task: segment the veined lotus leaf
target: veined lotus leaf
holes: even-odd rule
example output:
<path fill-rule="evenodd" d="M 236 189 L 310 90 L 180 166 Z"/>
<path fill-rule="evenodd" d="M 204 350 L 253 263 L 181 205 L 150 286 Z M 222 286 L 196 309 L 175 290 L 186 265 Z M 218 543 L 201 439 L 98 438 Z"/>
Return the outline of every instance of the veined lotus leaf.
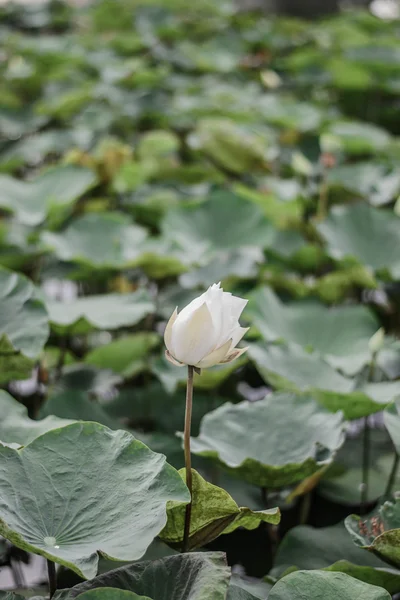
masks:
<path fill-rule="evenodd" d="M 281 345 L 261 343 L 250 344 L 248 353 L 250 358 L 254 361 L 262 377 L 276 388 L 301 393 L 310 394 L 324 406 L 333 412 L 341 409 L 347 419 L 354 419 L 372 414 L 382 410 L 386 406 L 400 393 L 400 382 L 394 381 L 375 383 L 366 383 L 359 386 L 356 378 L 352 379 L 344 376 L 330 365 L 317 353 L 310 353 L 296 345 Z"/>
<path fill-rule="evenodd" d="M 50 322 L 58 329 L 72 333 L 85 333 L 93 329 L 115 329 L 135 325 L 148 314 L 154 312 L 154 304 L 147 290 L 141 289 L 135 292 L 127 294 L 120 294 L 116 293 L 83 297 L 79 297 L 70 302 L 64 302 L 52 300 L 48 300 L 46 304 Z"/>
<path fill-rule="evenodd" d="M 246 313 L 266 341 L 270 342 L 278 340 L 295 343 L 304 348 L 315 350 L 331 365 L 340 369 L 348 374 L 353 374 L 360 370 L 371 358 L 368 343 L 373 334 L 379 329 L 379 323 L 371 311 L 366 307 L 361 305 L 329 307 L 317 302 L 301 302 L 284 305 L 269 287 L 263 287 L 256 290 L 251 296 Z"/>
<path fill-rule="evenodd" d="M 61 418 L 51 415 L 41 420 L 33 420 L 28 417 L 28 411 L 24 405 L 20 403 L 5 391 L 0 389 L 0 412 L 1 416 L 0 427 L 0 443 L 15 444 L 19 446 L 26 445 L 45 432 L 73 423 L 73 420 Z"/>
<path fill-rule="evenodd" d="M 165 456 L 153 452 L 129 433 L 124 431 L 113 431 L 99 424 L 88 422 L 80 422 L 49 431 L 19 450 L 0 445 L 0 534 L 20 548 L 38 554 L 71 569 L 83 578 L 93 578 L 97 572 L 99 553 L 113 560 L 132 561 L 142 557 L 147 548 L 166 523 L 166 505 L 169 500 L 189 501 L 189 493 L 177 471 L 165 462 Z"/>
<path fill-rule="evenodd" d="M 252 403 L 246 401 L 234 405 L 229 402 L 209 413 L 202 420 L 198 437 L 192 439 L 192 452 L 201 456 L 212 458 L 231 472 L 251 483 L 260 487 L 277 488 L 294 484 L 320 472 L 332 462 L 336 451 L 344 442 L 342 413 L 331 414 L 308 396 L 304 397 L 289 393 L 275 393 L 268 396 L 263 400 Z"/>
<path fill-rule="evenodd" d="M 137 594 L 127 590 L 122 590 L 115 588 L 108 587 L 90 590 L 89 590 L 79 595 L 80 600 L 153 600 L 146 596 L 138 596 Z"/>
<path fill-rule="evenodd" d="M 205 202 L 198 206 L 184 207 L 173 209 L 167 213 L 162 224 L 162 230 L 165 238 L 174 242 L 187 259 L 195 263 L 204 263 L 220 252 L 237 251 L 241 248 L 250 247 L 264 249 L 272 243 L 275 230 L 263 214 L 260 208 L 243 198 L 231 192 L 220 191 L 213 194 Z"/>
<path fill-rule="evenodd" d="M 20 181 L 8 175 L 0 175 L 0 206 L 9 210 L 16 214 L 18 221 L 26 225 L 35 226 L 43 222 L 51 209 L 55 207 L 63 207 L 71 205 L 88 190 L 96 184 L 97 180 L 96 174 L 90 169 L 69 165 L 60 165 L 46 171 L 31 181 Z"/>
<path fill-rule="evenodd" d="M 400 567 L 400 497 L 392 500 L 386 501 L 365 518 L 355 515 L 351 515 L 346 518 L 345 524 L 354 542 L 360 547 L 370 551 L 389 564 L 398 568 Z"/>
<path fill-rule="evenodd" d="M 387 429 L 390 435 L 397 452 L 400 456 L 400 397 L 395 402 L 387 407 L 384 412 L 384 421 Z"/>
<path fill-rule="evenodd" d="M 132 223 L 128 216 L 118 212 L 109 212 L 107 213 L 89 213 L 73 221 L 63 232 L 57 233 L 46 231 L 42 232 L 41 239 L 44 247 L 51 249 L 59 260 L 72 262 L 98 269 L 121 269 L 136 265 L 142 253 L 142 247 L 147 237 L 146 229 Z"/>
<path fill-rule="evenodd" d="M 153 561 L 138 562 L 100 575 L 94 579 L 77 585 L 71 589 L 61 590 L 54 595 L 55 600 L 72 600 L 88 590 L 112 587 L 147 595 L 154 600 L 211 600 L 225 600 L 230 578 L 230 570 L 226 564 L 226 559 L 224 553 L 213 553 L 201 552 L 179 554 Z"/>
<path fill-rule="evenodd" d="M 204 546 L 220 535 L 230 533 L 239 527 L 243 527 L 247 529 L 256 529 L 262 521 L 278 525 L 280 519 L 279 507 L 262 511 L 253 511 L 248 508 L 238 506 L 231 496 L 223 489 L 208 482 L 196 471 L 192 470 L 192 501 L 191 524 L 189 538 L 189 549 L 195 549 Z M 183 540 L 186 504 L 170 502 L 167 508 L 168 521 L 160 536 L 163 541 L 173 546 L 181 547 Z M 186 470 L 182 468 L 179 472 L 185 482 Z"/>
<path fill-rule="evenodd" d="M 400 277 L 400 257 L 392 250 L 400 245 L 400 219 L 393 211 L 385 209 L 379 209 L 362 202 L 354 204 L 333 207 L 325 221 L 319 224 L 318 229 L 327 244 L 328 251 L 333 258 L 340 260 L 351 256 L 374 271 L 387 270 L 395 280 Z"/>
<path fill-rule="evenodd" d="M 48 316 L 44 305 L 37 290 L 30 280 L 24 276 L 0 267 L 0 300 L 1 306 L 0 329 L 0 383 L 4 384 L 12 379 L 21 379 L 29 377 L 35 359 L 41 351 L 49 335 Z"/>
<path fill-rule="evenodd" d="M 387 591 L 379 587 L 362 582 L 346 574 L 339 572 L 313 571 L 297 571 L 287 575 L 277 582 L 271 591 L 268 600 L 299 600 L 299 598 L 307 598 L 307 600 L 320 600 L 322 597 L 325 600 L 354 600 L 358 598 L 365 600 L 390 600 L 391 596 Z"/>

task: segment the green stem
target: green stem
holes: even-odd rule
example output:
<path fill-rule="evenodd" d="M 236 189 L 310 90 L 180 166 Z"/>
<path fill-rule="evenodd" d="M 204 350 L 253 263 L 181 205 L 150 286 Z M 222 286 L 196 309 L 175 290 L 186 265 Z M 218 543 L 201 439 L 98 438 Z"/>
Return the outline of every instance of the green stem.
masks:
<path fill-rule="evenodd" d="M 189 539 L 192 504 L 192 482 L 191 459 L 190 441 L 191 429 L 193 394 L 193 388 L 194 366 L 188 366 L 188 372 L 186 396 L 185 427 L 184 425 L 184 453 L 186 473 L 186 484 L 189 490 L 191 498 L 190 503 L 186 505 L 185 515 L 184 534 L 182 548 L 182 552 L 187 552 L 189 547 Z"/>
<path fill-rule="evenodd" d="M 362 474 L 361 498 L 360 509 L 360 514 L 365 514 L 366 506 L 368 502 L 369 490 L 369 474 L 370 452 L 370 430 L 367 416 L 364 419 L 363 446 Z"/>
<path fill-rule="evenodd" d="M 56 591 L 57 587 L 56 571 L 54 562 L 48 559 L 47 560 L 48 577 L 49 585 L 49 594 L 50 600 L 53 596 Z"/>
<path fill-rule="evenodd" d="M 328 211 L 328 190 L 327 177 L 326 170 L 324 169 L 320 186 L 318 202 L 317 213 L 317 221 L 321 221 L 325 219 Z"/>
<path fill-rule="evenodd" d="M 399 464 L 399 460 L 400 458 L 398 454 L 396 452 L 390 475 L 388 481 L 385 493 L 385 496 L 389 496 L 391 495 L 393 491 L 393 487 L 395 483 Z"/>
<path fill-rule="evenodd" d="M 301 501 L 301 503 L 299 515 L 299 524 L 302 525 L 308 524 L 307 523 L 311 507 L 311 504 L 312 496 L 311 492 L 307 492 L 303 497 Z"/>

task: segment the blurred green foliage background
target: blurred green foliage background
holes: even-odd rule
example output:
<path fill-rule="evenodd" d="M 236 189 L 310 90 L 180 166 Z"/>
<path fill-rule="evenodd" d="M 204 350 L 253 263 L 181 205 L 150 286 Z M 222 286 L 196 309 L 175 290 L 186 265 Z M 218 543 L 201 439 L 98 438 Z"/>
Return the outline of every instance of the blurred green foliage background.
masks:
<path fill-rule="evenodd" d="M 236 363 L 207 371 L 195 380 L 194 434 L 203 416 L 228 400 L 254 399 L 272 388 L 310 394 L 329 411 L 341 409 L 350 421 L 377 413 L 400 394 L 399 292 L 400 268 L 400 131 L 399 108 L 400 74 L 399 20 L 383 21 L 365 10 L 348 10 L 320 20 L 304 21 L 291 17 L 241 11 L 229 1 L 100 0 L 87 6 L 72 6 L 57 0 L 44 5 L 6 5 L 0 8 L 1 63 L 0 68 L 0 376 L 2 386 L 28 408 L 30 418 L 57 417 L 94 420 L 114 428 L 129 427 L 153 449 L 164 453 L 177 468 L 183 465 L 181 446 L 175 432 L 182 429 L 185 373 L 164 360 L 162 331 L 175 306 L 181 307 L 217 280 L 225 289 L 250 299 L 243 323 L 250 325 L 250 352 Z M 324 498 L 348 507 L 359 502 L 360 460 L 356 460 L 358 439 L 349 438 L 338 462 L 318 488 Z M 377 500 L 389 473 L 391 444 L 386 432 L 377 429 L 369 500 Z M 257 503 L 253 486 L 227 480 L 226 484 L 235 498 L 246 496 L 248 505 Z M 382 326 L 386 331 L 372 375 L 370 337 Z"/>

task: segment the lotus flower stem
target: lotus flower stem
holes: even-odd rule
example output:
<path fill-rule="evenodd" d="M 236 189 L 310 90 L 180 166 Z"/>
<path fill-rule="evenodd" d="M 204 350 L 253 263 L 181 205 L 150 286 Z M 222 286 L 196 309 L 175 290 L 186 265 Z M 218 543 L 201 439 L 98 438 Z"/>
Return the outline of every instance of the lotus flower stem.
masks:
<path fill-rule="evenodd" d="M 390 475 L 388 481 L 385 493 L 385 496 L 389 496 L 392 494 L 393 488 L 394 485 L 396 480 L 396 476 L 398 471 L 400 457 L 399 456 L 396 452 L 393 464 Z"/>
<path fill-rule="evenodd" d="M 182 552 L 187 552 L 189 545 L 190 523 L 191 519 L 192 499 L 192 482 L 191 459 L 190 439 L 191 431 L 192 408 L 193 400 L 193 387 L 194 367 L 189 365 L 188 368 L 188 373 L 186 395 L 186 408 L 185 415 L 184 438 L 184 451 L 186 475 L 186 484 L 189 490 L 191 497 L 191 501 L 186 507 L 185 513 L 184 534 L 182 548 Z"/>
<path fill-rule="evenodd" d="M 47 560 L 48 577 L 49 585 L 49 594 L 50 600 L 53 596 L 56 591 L 57 587 L 56 571 L 54 562 L 48 559 Z"/>

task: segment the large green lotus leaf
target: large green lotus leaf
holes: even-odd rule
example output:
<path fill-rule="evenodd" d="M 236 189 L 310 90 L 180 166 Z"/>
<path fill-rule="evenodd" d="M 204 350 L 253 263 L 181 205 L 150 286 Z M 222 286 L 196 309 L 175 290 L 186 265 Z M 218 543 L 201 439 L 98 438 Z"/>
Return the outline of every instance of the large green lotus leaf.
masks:
<path fill-rule="evenodd" d="M 273 585 L 263 580 L 259 580 L 251 578 L 243 578 L 233 572 L 231 579 L 230 587 L 229 587 L 227 600 L 251 600 L 254 598 L 261 600 L 266 600 Z M 245 593 L 250 594 L 246 597 Z"/>
<path fill-rule="evenodd" d="M 58 428 L 73 422 L 72 420 L 57 417 L 50 415 L 43 419 L 38 421 L 30 419 L 26 407 L 20 403 L 5 391 L 0 390 L 0 412 L 1 416 L 0 425 L 0 442 L 9 443 L 14 443 L 22 446 L 26 445 L 42 434 L 50 430 Z"/>
<path fill-rule="evenodd" d="M 367 584 L 343 573 L 320 571 L 297 571 L 288 575 L 276 583 L 269 595 L 268 600 L 298 600 L 302 599 L 313 600 L 353 600 L 358 598 L 365 600 L 391 600 L 390 594 L 385 590 L 376 586 Z"/>
<path fill-rule="evenodd" d="M 193 147 L 200 149 L 216 163 L 229 172 L 237 174 L 244 174 L 265 168 L 267 163 L 267 151 L 268 141 L 256 131 L 251 131 L 229 119 L 221 118 L 209 118 L 200 120 L 196 129 L 189 139 Z"/>
<path fill-rule="evenodd" d="M 346 518 L 345 524 L 355 544 L 362 548 L 370 551 L 389 564 L 398 568 L 400 567 L 400 497 L 394 500 L 385 502 L 371 513 L 367 518 L 363 518 L 357 515 L 351 515 Z"/>
<path fill-rule="evenodd" d="M 325 132 L 323 137 L 328 136 L 330 142 L 340 146 L 346 152 L 350 154 L 360 154 L 375 153 L 384 149 L 390 143 L 390 136 L 387 131 L 375 125 L 368 123 L 353 121 L 337 121 L 330 126 Z"/>
<path fill-rule="evenodd" d="M 385 589 L 392 596 L 400 591 L 400 571 L 384 568 L 375 568 L 355 565 L 345 560 L 341 560 L 324 569 L 325 571 L 336 572 L 342 572 L 368 584 L 378 586 Z"/>
<path fill-rule="evenodd" d="M 152 433 L 143 433 L 143 431 L 134 431 L 135 436 L 152 450 L 166 456 L 169 463 L 177 469 L 181 468 L 184 463 L 184 458 L 180 442 L 175 435 L 156 431 Z"/>
<path fill-rule="evenodd" d="M 3 164 L 20 167 L 26 163 L 31 166 L 42 163 L 48 155 L 61 154 L 70 149 L 71 146 L 81 146 L 86 145 L 87 140 L 90 139 L 90 134 L 80 134 L 79 130 L 48 129 L 21 139 L 1 153 L 0 158 Z M 83 178 L 80 172 L 85 169 L 76 169 L 80 177 Z M 59 170 L 66 167 L 58 167 Z"/>
<path fill-rule="evenodd" d="M 220 191 L 211 195 L 208 200 L 199 206 L 185 207 L 174 209 L 168 212 L 162 223 L 162 228 L 164 236 L 175 243 L 188 260 L 198 263 L 204 261 L 221 251 L 236 250 L 241 247 L 267 248 L 273 242 L 274 230 L 270 223 L 264 216 L 259 207 L 237 195 L 227 191 Z"/>
<path fill-rule="evenodd" d="M 315 528 L 308 526 L 299 526 L 292 529 L 286 534 L 279 547 L 275 560 L 274 567 L 270 574 L 277 577 L 283 574 L 287 569 L 295 567 L 302 570 L 323 569 L 329 571 L 342 572 L 370 584 L 377 585 L 384 588 L 391 594 L 397 593 L 400 589 L 400 572 L 388 569 L 383 561 L 372 554 L 364 552 L 353 543 L 342 522 L 334 526 L 322 528 Z"/>
<path fill-rule="evenodd" d="M 263 400 L 252 403 L 246 401 L 235 405 L 228 402 L 205 416 L 201 423 L 199 436 L 192 439 L 192 452 L 216 460 L 231 472 L 251 483 L 262 487 L 277 488 L 293 484 L 319 472 L 332 462 L 336 451 L 344 441 L 342 413 L 331 414 L 310 397 L 303 397 L 288 393 L 275 393 L 268 396 Z"/>
<path fill-rule="evenodd" d="M 110 369 L 125 378 L 129 378 L 134 376 L 146 369 L 148 356 L 151 351 L 159 344 L 159 337 L 156 333 L 148 332 L 143 332 L 121 337 L 108 344 L 96 348 L 87 354 L 85 358 L 85 362 L 101 368 Z"/>
<path fill-rule="evenodd" d="M 260 597 L 254 595 L 250 592 L 238 586 L 234 585 L 230 585 L 228 589 L 228 594 L 226 600 L 256 600 Z M 266 600 L 267 596 L 263 596 L 263 600 Z"/>
<path fill-rule="evenodd" d="M 400 341 L 390 337 L 391 336 L 386 336 L 386 342 L 383 348 L 379 352 L 376 357 L 376 362 L 379 367 L 389 379 L 398 379 L 400 376 Z"/>
<path fill-rule="evenodd" d="M 41 351 L 48 337 L 48 320 L 45 308 L 35 287 L 30 280 L 22 275 L 0 268 L 0 299 L 1 305 L 0 336 L 6 336 L 16 350 L 19 350 L 28 357 L 35 358 Z"/>
<path fill-rule="evenodd" d="M 251 321 L 260 332 L 265 340 L 272 341 L 283 339 L 288 342 L 293 342 L 309 350 L 315 350 L 334 366 L 349 374 L 357 373 L 370 359 L 368 344 L 369 340 L 379 327 L 379 323 L 369 309 L 361 305 L 345 306 L 330 308 L 316 302 L 283 304 L 270 288 L 263 287 L 257 289 L 251 296 L 246 312 Z"/>
<path fill-rule="evenodd" d="M 71 600 L 87 590 L 105 587 L 112 587 L 147 595 L 154 600 L 211 600 L 225 600 L 230 576 L 230 570 L 226 564 L 225 554 L 209 552 L 180 554 L 153 561 L 140 562 L 105 573 L 90 581 L 82 583 L 69 590 L 64 590 L 56 593 L 55 600 Z"/>
<path fill-rule="evenodd" d="M 19 274 L 0 268 L 0 301 L 1 305 L 0 328 L 0 382 L 4 384 L 12 379 L 22 379 L 29 376 L 33 363 L 32 359 L 36 358 L 42 349 L 48 337 L 49 332 L 47 312 L 41 299 L 35 287 L 30 280 Z"/>
<path fill-rule="evenodd" d="M 387 429 L 390 435 L 397 452 L 400 456 L 400 397 L 396 402 L 386 408 L 384 412 L 384 421 Z"/>
<path fill-rule="evenodd" d="M 148 314 L 154 312 L 154 304 L 147 290 L 140 289 L 136 292 L 125 294 L 117 293 L 80 297 L 68 303 L 52 300 L 48 300 L 46 304 L 50 322 L 58 328 L 75 333 L 85 333 L 92 329 L 115 329 L 135 325 Z"/>
<path fill-rule="evenodd" d="M 58 233 L 47 231 L 42 233 L 41 238 L 44 246 L 52 250 L 60 260 L 75 262 L 98 269 L 118 269 L 136 265 L 142 251 L 142 246 L 147 236 L 146 230 L 138 225 L 133 225 L 130 218 L 122 213 L 112 212 L 105 213 L 90 213 L 76 219 L 62 232 Z"/>
<path fill-rule="evenodd" d="M 137 155 L 142 160 L 154 160 L 155 157 L 164 157 L 179 151 L 180 145 L 180 140 L 178 136 L 171 131 L 158 130 L 154 130 L 144 134 L 140 139 L 137 149 Z"/>
<path fill-rule="evenodd" d="M 400 259 L 393 250 L 400 244 L 400 219 L 391 210 L 379 209 L 361 202 L 345 206 L 334 206 L 325 221 L 318 225 L 318 229 L 327 244 L 329 252 L 333 258 L 341 260 L 347 257 L 353 257 L 361 263 L 376 271 L 385 269 L 389 271 L 393 278 L 398 278 L 400 274 Z"/>
<path fill-rule="evenodd" d="M 55 207 L 64 207 L 72 204 L 89 189 L 94 186 L 97 180 L 96 174 L 90 169 L 69 165 L 61 165 L 46 171 L 35 179 L 30 181 L 20 181 L 6 175 L 0 175 L 0 206 L 14 212 L 21 223 L 31 226 L 35 226 L 43 222 L 50 211 Z"/>
<path fill-rule="evenodd" d="M 34 132 L 45 124 L 50 120 L 47 116 L 36 114 L 32 109 L 32 108 L 25 105 L 24 108 L 8 108 L 4 105 L 0 110 L 0 124 L 3 135 L 9 139 L 18 139 L 26 135 Z"/>
<path fill-rule="evenodd" d="M 244 186 L 243 184 L 236 184 L 232 187 L 238 194 L 260 206 L 264 213 L 275 225 L 284 227 L 301 221 L 303 211 L 302 200 L 303 192 L 301 184 L 297 179 L 280 179 L 276 177 L 263 177 L 259 185 L 260 189 L 256 190 L 253 188 Z"/>
<path fill-rule="evenodd" d="M 312 266 L 318 258 L 318 254 L 320 250 L 307 243 L 305 239 L 298 231 L 288 230 L 281 230 L 276 233 L 274 242 L 270 250 L 270 254 L 274 257 L 276 256 L 281 260 L 285 261 L 290 261 L 291 265 L 298 266 L 304 270 L 308 265 L 308 260 Z"/>
<path fill-rule="evenodd" d="M 127 590 L 122 590 L 115 588 L 110 588 L 105 587 L 103 588 L 89 590 L 79 595 L 80 600 L 153 600 L 146 596 L 138 596 L 137 594 Z"/>
<path fill-rule="evenodd" d="M 319 127 L 322 117 L 322 112 L 318 107 L 310 103 L 301 102 L 297 99 L 272 93 L 263 96 L 259 102 L 259 110 L 262 111 L 262 116 L 266 121 L 285 128 L 292 129 L 303 132 L 314 130 Z"/>
<path fill-rule="evenodd" d="M 188 38 L 177 44 L 177 50 L 180 54 L 179 61 L 183 61 L 190 68 L 195 70 L 228 73 L 238 68 L 245 51 L 244 39 L 232 30 L 226 30 L 226 34 L 221 32 L 218 36 L 213 36 L 204 41 L 200 44 L 194 42 Z"/>
<path fill-rule="evenodd" d="M 99 553 L 111 559 L 129 561 L 137 560 L 144 554 L 147 548 L 166 523 L 166 505 L 169 500 L 184 501 L 189 499 L 188 491 L 176 470 L 166 463 L 164 456 L 153 452 L 127 432 L 110 430 L 102 425 L 88 422 L 74 424 L 47 432 L 20 450 L 0 446 L 0 534 L 20 548 L 42 555 L 51 560 L 70 568 L 84 579 L 96 576 Z"/>
<path fill-rule="evenodd" d="M 239 507 L 230 495 L 223 489 L 208 482 L 196 471 L 192 469 L 192 508 L 189 539 L 189 549 L 201 548 L 222 534 L 230 533 L 239 527 L 243 527 L 247 529 L 256 529 L 262 521 L 278 525 L 280 519 L 280 513 L 279 508 L 275 508 L 257 512 L 245 507 Z M 163 541 L 175 547 L 181 547 L 184 535 L 185 514 L 186 504 L 171 502 L 167 506 L 167 524 L 159 536 Z M 184 482 L 186 479 L 186 469 L 181 469 L 179 472 Z"/>
<path fill-rule="evenodd" d="M 397 198 L 400 191 L 400 170 L 390 170 L 383 164 L 368 162 L 340 165 L 328 171 L 327 179 L 330 189 L 340 192 L 344 190 L 351 193 L 354 193 L 367 199 L 374 206 L 382 206 L 391 202 Z"/>
<path fill-rule="evenodd" d="M 264 261 L 263 251 L 258 248 L 242 248 L 244 249 L 224 252 L 219 255 L 206 264 L 181 275 L 178 282 L 185 288 L 189 288 L 208 287 L 210 281 L 221 281 L 223 285 L 227 278 L 229 281 L 238 279 L 242 280 L 253 279 L 257 276 L 260 264 Z"/>
<path fill-rule="evenodd" d="M 162 238 L 155 238 L 154 237 L 146 240 L 141 246 L 141 252 L 140 256 L 136 262 L 136 266 L 140 267 L 150 278 L 157 279 L 162 279 L 166 277 L 179 275 L 187 271 L 188 267 L 187 263 L 190 263 L 190 257 L 186 256 L 176 248 L 173 242 Z"/>
<path fill-rule="evenodd" d="M 400 392 L 399 382 L 367 383 L 358 388 L 356 379 L 351 379 L 343 376 L 317 354 L 308 352 L 299 346 L 254 343 L 249 346 L 248 355 L 255 363 L 259 372 L 264 379 L 278 389 L 293 391 L 299 393 L 309 393 L 328 409 L 332 411 L 342 410 L 347 419 L 359 418 L 379 411 L 392 401 Z"/>

